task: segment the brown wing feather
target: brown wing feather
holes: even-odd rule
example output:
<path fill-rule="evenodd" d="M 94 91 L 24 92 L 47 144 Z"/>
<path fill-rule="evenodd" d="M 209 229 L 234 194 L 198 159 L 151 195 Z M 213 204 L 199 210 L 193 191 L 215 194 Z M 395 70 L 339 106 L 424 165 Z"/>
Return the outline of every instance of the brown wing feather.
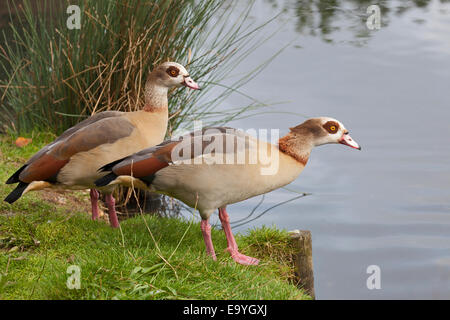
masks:
<path fill-rule="evenodd" d="M 147 176 L 153 174 L 163 168 L 168 166 L 170 164 L 167 162 L 165 162 L 153 157 L 146 159 L 142 160 L 136 163 L 132 163 L 122 167 L 116 169 L 114 172 L 117 175 L 131 175 L 135 177 L 142 177 Z"/>
<path fill-rule="evenodd" d="M 161 169 L 169 165 L 171 161 L 171 153 L 173 148 L 180 142 L 176 141 L 146 149 L 142 151 L 124 159 L 124 160 L 113 167 L 112 171 L 117 175 L 132 175 L 135 177 L 141 177 L 148 176 L 155 173 Z"/>
<path fill-rule="evenodd" d="M 50 179 L 57 174 L 62 167 L 69 162 L 70 159 L 60 160 L 48 154 L 44 154 L 35 161 L 30 164 L 23 170 L 19 176 L 20 181 L 28 183 L 35 181 L 42 181 Z"/>
<path fill-rule="evenodd" d="M 130 135 L 135 128 L 130 121 L 123 117 L 108 117 L 99 120 L 82 127 L 70 135 L 67 135 L 65 139 L 58 138 L 55 142 L 47 146 L 28 161 L 27 165 L 19 175 L 19 180 L 25 182 L 29 183 L 33 181 L 38 181 L 51 179 L 56 176 L 61 168 L 68 163 L 71 157 L 77 153 L 90 150 L 104 144 L 113 143 L 119 139 Z"/>
<path fill-rule="evenodd" d="M 106 111 L 97 113 L 79 123 L 63 132 L 63 133 L 52 142 L 45 146 L 29 159 L 25 164 L 30 164 L 47 152 L 56 144 L 67 139 L 68 138 L 78 131 L 103 119 L 117 117 L 121 116 L 125 113 L 117 111 Z"/>
<path fill-rule="evenodd" d="M 103 144 L 113 143 L 119 139 L 130 135 L 135 128 L 128 119 L 122 117 L 117 118 L 110 118 L 99 121 L 92 125 L 87 126 L 73 134 L 64 141 L 53 148 L 49 153 L 60 159 L 67 159 L 79 152 L 87 151 Z"/>
<path fill-rule="evenodd" d="M 225 134 L 231 134 L 236 140 L 240 137 L 247 137 L 243 132 L 227 127 L 213 127 L 211 128 L 205 128 L 201 132 L 193 132 L 175 140 L 168 140 L 157 146 L 146 149 L 118 161 L 112 163 L 102 168 L 103 171 L 111 171 L 118 176 L 123 175 L 132 175 L 137 178 L 142 177 L 147 177 L 168 166 L 170 162 L 189 160 L 204 153 L 211 140 L 214 140 L 214 136 L 221 136 L 223 150 L 227 150 L 226 143 Z M 205 139 L 201 136 L 195 137 L 195 133 L 202 134 L 208 136 L 213 139 Z M 233 148 L 227 152 L 237 152 Z M 236 148 L 236 144 L 232 145 Z M 175 155 L 175 159 L 171 158 Z M 248 147 L 247 143 L 245 146 Z"/>

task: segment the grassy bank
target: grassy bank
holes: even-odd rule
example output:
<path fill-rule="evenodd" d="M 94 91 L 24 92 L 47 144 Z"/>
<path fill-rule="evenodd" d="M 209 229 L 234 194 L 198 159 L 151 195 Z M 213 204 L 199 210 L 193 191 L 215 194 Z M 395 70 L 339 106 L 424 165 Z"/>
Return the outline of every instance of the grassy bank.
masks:
<path fill-rule="evenodd" d="M 122 221 L 120 230 L 112 230 L 105 221 L 94 222 L 89 219 L 89 203 L 87 192 L 70 192 L 63 194 L 52 192 L 29 193 L 13 205 L 2 202 L 0 206 L 0 299 L 222 299 L 308 299 L 306 295 L 291 283 L 290 253 L 287 249 L 288 237 L 286 233 L 278 230 L 265 228 L 251 231 L 246 235 L 238 235 L 237 240 L 243 253 L 262 259 L 261 266 L 242 266 L 235 263 L 224 250 L 226 246 L 225 236 L 221 230 L 211 230 L 219 261 L 213 261 L 206 255 L 199 223 L 146 215 Z M 17 148 L 14 144 L 14 137 L 0 136 L 0 198 L 4 198 L 13 188 L 2 183 L 27 158 L 52 138 L 51 134 L 38 134 L 33 137 L 33 143 L 23 148 Z M 67 269 L 71 264 L 81 267 L 81 290 L 70 290 L 66 287 Z"/>

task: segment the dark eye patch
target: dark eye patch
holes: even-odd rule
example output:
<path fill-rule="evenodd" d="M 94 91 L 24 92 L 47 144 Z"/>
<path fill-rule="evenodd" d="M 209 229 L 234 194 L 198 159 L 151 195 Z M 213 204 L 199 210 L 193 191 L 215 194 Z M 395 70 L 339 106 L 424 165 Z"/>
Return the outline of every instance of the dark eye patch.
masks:
<path fill-rule="evenodd" d="M 178 76 L 180 71 L 179 70 L 178 68 L 174 66 L 169 66 L 171 67 L 168 67 L 166 71 L 168 75 L 172 77 L 176 77 Z"/>
<path fill-rule="evenodd" d="M 333 121 L 327 121 L 323 126 L 323 127 L 328 133 L 333 134 L 337 133 L 339 129 L 339 124 L 337 122 Z"/>

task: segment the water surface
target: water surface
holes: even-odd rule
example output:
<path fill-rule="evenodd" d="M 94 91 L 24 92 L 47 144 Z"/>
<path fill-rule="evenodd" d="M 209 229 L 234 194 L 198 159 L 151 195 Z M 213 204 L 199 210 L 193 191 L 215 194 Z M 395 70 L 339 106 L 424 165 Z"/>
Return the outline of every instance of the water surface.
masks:
<path fill-rule="evenodd" d="M 264 102 L 288 101 L 270 108 L 279 114 L 264 114 L 230 123 L 237 128 L 280 128 L 283 134 L 291 127 L 304 121 L 305 117 L 332 116 L 343 122 L 363 148 L 360 152 L 337 144 L 315 148 L 305 171 L 287 188 L 313 194 L 272 210 L 258 219 L 234 230 L 243 232 L 250 227 L 273 225 L 281 228 L 311 230 L 313 237 L 313 252 L 317 299 L 343 298 L 394 299 L 401 298 L 450 298 L 450 86 L 450 2 L 418 1 L 382 2 L 382 28 L 377 31 L 368 31 L 365 24 L 367 1 L 344 1 L 333 7 L 334 1 L 320 1 L 323 5 L 319 11 L 316 1 L 258 1 L 251 18 L 262 23 L 281 10 L 285 11 L 272 28 L 282 27 L 282 31 L 252 54 L 243 64 L 242 70 L 252 68 L 285 45 L 291 43 L 264 71 L 242 89 L 246 93 Z M 297 195 L 288 190 L 281 189 L 268 194 L 256 214 L 273 205 Z M 259 197 L 229 207 L 231 219 L 235 221 L 246 216 L 259 201 Z M 368 290 L 366 286 L 366 267 L 377 264 L 381 269 L 381 290 Z M 222 108 L 229 108 L 247 103 L 244 97 L 236 95 L 229 98 Z M 304 3 L 312 3 L 310 11 L 301 10 Z M 300 115 L 286 114 L 282 112 L 294 112 Z"/>

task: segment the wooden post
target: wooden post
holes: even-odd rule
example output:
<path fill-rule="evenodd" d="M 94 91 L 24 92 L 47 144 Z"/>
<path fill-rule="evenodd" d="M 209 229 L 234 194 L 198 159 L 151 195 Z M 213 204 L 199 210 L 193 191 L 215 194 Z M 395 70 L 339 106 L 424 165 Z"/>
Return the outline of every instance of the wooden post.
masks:
<path fill-rule="evenodd" d="M 297 286 L 303 289 L 315 300 L 314 283 L 313 269 L 312 252 L 312 241 L 311 232 L 306 230 L 296 230 L 291 232 L 290 232 L 292 241 L 295 247 L 296 251 L 294 255 L 295 272 L 295 276 L 297 281 Z"/>

